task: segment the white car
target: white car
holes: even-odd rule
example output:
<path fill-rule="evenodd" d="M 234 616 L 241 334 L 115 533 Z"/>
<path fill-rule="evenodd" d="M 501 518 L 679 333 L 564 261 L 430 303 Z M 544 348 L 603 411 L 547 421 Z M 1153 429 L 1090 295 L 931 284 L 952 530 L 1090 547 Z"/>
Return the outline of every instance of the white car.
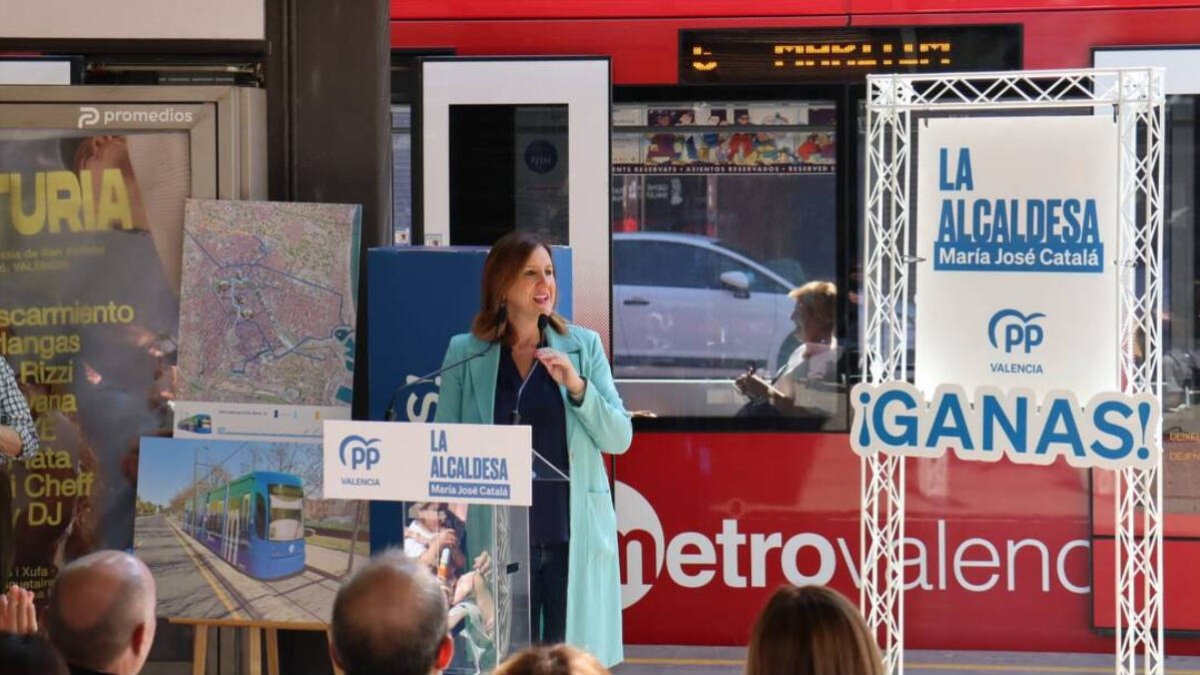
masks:
<path fill-rule="evenodd" d="M 767 373 L 773 373 L 788 352 L 782 349 L 795 327 L 790 317 L 795 303 L 787 294 L 797 285 L 757 261 L 706 236 L 669 233 L 642 232 L 613 234 L 614 371 L 617 378 L 727 378 L 744 372 L 751 363 Z"/>

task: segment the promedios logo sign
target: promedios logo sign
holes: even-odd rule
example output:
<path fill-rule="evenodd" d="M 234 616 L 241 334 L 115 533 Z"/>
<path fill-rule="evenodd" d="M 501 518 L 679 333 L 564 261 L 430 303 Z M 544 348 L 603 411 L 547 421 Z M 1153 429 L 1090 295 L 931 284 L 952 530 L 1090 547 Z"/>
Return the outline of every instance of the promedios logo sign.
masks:
<path fill-rule="evenodd" d="M 104 127 L 112 125 L 145 124 L 160 124 L 166 126 L 173 126 L 183 124 L 192 124 L 195 120 L 195 112 L 191 110 L 183 110 L 170 106 L 106 107 L 80 106 L 77 121 L 77 128 Z"/>

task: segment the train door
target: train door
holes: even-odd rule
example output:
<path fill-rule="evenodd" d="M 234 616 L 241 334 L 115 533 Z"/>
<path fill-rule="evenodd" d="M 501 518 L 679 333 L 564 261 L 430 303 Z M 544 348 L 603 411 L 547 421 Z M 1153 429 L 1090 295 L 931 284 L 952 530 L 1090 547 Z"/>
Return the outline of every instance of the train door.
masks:
<path fill-rule="evenodd" d="M 1163 311 L 1160 341 L 1162 364 L 1162 498 L 1159 515 L 1163 537 L 1161 557 L 1164 567 L 1162 592 L 1166 598 L 1164 622 L 1166 631 L 1200 632 L 1200 587 L 1191 581 L 1200 553 L 1200 368 L 1200 238 L 1197 234 L 1197 209 L 1200 199 L 1200 48 L 1190 46 L 1121 47 L 1094 48 L 1092 64 L 1098 67 L 1164 67 L 1166 74 L 1164 86 L 1167 99 L 1163 123 L 1165 170 L 1163 190 Z M 1094 628 L 1109 630 L 1115 628 L 1117 599 L 1114 595 L 1116 573 L 1115 550 L 1119 545 L 1114 517 L 1117 495 L 1113 479 L 1095 470 L 1091 474 L 1091 567 L 1094 586 L 1091 614 Z"/>
<path fill-rule="evenodd" d="M 241 514 L 240 505 L 236 501 L 230 505 L 230 511 L 228 515 L 229 528 L 229 535 L 226 544 L 228 552 L 228 561 L 236 566 L 237 562 L 237 554 L 240 548 L 241 526 Z"/>
<path fill-rule="evenodd" d="M 251 496 L 249 492 L 242 496 L 240 511 L 240 529 L 243 534 L 243 538 L 239 539 L 239 555 L 242 560 L 249 561 L 252 548 L 252 534 L 249 526 L 250 516 L 250 506 Z"/>
<path fill-rule="evenodd" d="M 431 57 L 420 62 L 420 83 L 413 117 L 415 182 L 413 207 L 414 239 L 427 245 L 489 245 L 509 230 L 533 231 L 550 242 L 573 246 L 571 311 L 573 321 L 597 330 L 607 345 L 609 333 L 609 241 L 610 63 L 607 57 L 567 58 L 473 58 Z"/>
<path fill-rule="evenodd" d="M 231 501 L 229 517 L 230 522 L 229 561 L 237 567 L 245 570 L 246 566 L 246 543 L 243 538 L 246 531 L 245 525 L 248 496 L 244 495 L 240 498 L 234 497 Z"/>
<path fill-rule="evenodd" d="M 222 527 L 222 540 L 221 557 L 226 561 L 232 564 L 236 563 L 234 556 L 235 551 L 233 530 L 236 530 L 236 512 L 229 498 L 230 486 L 226 485 L 223 499 L 224 509 Z"/>
<path fill-rule="evenodd" d="M 259 541 L 264 542 L 268 540 L 267 523 L 267 514 L 266 501 L 264 495 L 259 491 L 259 487 L 255 486 L 255 508 L 254 517 L 255 521 L 254 532 L 254 537 Z"/>

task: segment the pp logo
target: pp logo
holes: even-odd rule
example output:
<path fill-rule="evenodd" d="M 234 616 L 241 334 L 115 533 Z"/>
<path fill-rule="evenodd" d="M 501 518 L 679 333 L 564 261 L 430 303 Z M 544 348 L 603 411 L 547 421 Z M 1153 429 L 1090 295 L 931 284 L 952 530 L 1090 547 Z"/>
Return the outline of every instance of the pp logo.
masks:
<path fill-rule="evenodd" d="M 83 129 L 86 126 L 96 125 L 99 121 L 99 109 L 89 106 L 82 106 L 78 109 L 80 113 L 77 122 L 77 128 Z"/>
<path fill-rule="evenodd" d="M 1011 353 L 1017 348 L 1027 354 L 1044 341 L 1044 328 L 1035 321 L 1047 316 L 1043 313 L 1033 313 L 1026 315 L 1015 309 L 1008 308 L 998 311 L 991 317 L 988 328 L 989 339 L 993 348 L 1001 348 L 1000 344 L 1002 340 L 1004 353 Z"/>
<path fill-rule="evenodd" d="M 377 438 L 368 440 L 358 435 L 352 435 L 345 438 L 341 443 L 339 449 L 339 459 L 344 466 L 348 466 L 352 470 L 357 470 L 360 466 L 365 470 L 369 470 L 380 461 L 379 447 L 372 446 L 381 440 Z M 347 456 L 347 451 L 349 451 L 349 462 Z"/>

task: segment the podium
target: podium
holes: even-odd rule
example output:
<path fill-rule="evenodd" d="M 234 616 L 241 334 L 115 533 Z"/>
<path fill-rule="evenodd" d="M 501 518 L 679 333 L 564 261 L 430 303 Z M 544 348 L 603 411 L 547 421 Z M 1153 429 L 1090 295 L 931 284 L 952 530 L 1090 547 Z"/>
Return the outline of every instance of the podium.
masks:
<path fill-rule="evenodd" d="M 532 634 L 529 607 L 529 534 L 527 505 L 531 503 L 534 458 L 529 427 L 464 424 L 396 423 L 328 420 L 324 427 L 324 498 L 392 501 L 400 522 L 386 523 L 401 532 L 404 554 L 426 566 L 442 583 L 450 609 L 451 634 L 455 642 L 455 657 L 447 673 L 487 673 L 509 655 L 530 644 Z"/>
<path fill-rule="evenodd" d="M 481 247 L 375 247 L 368 252 L 368 310 L 371 318 L 368 335 L 369 417 L 381 421 L 394 396 L 398 418 L 408 422 L 426 422 L 434 418 L 439 381 L 420 382 L 419 376 L 439 368 L 451 336 L 467 331 L 479 304 L 480 281 L 488 250 Z M 528 516 L 526 506 L 467 504 L 465 521 L 466 537 L 464 554 L 468 570 L 479 553 L 488 550 L 494 566 L 495 597 L 505 601 L 497 604 L 495 639 L 499 660 L 529 644 L 532 632 L 529 614 L 528 547 Z M 397 493 L 363 497 L 371 500 L 371 551 L 403 545 L 404 533 L 412 519 L 409 512 L 419 497 L 404 497 Z M 572 316 L 572 256 L 569 248 L 554 246 L 551 251 L 556 271 L 560 315 Z M 457 655 L 449 673 L 477 672 L 461 663 L 462 641 L 456 636 Z M 490 671 L 496 662 L 485 656 L 478 672 Z M 516 427 L 485 427 L 495 433 Z M 530 445 L 526 443 L 523 456 L 530 458 Z M 443 498 L 446 503 L 457 504 L 452 496 Z M 394 395 L 403 386 L 400 397 Z"/>

